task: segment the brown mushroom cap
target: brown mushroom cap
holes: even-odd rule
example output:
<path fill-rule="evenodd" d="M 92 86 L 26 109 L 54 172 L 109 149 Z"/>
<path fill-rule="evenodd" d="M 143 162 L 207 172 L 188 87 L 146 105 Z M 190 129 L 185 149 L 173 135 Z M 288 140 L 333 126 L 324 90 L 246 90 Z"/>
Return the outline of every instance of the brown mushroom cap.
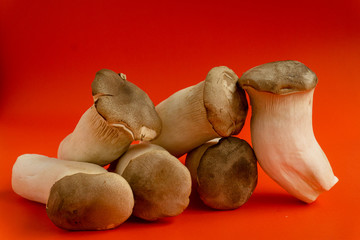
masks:
<path fill-rule="evenodd" d="M 223 137 L 225 137 L 238 134 L 244 125 L 248 109 L 248 105 L 244 90 L 238 85 L 238 77 L 230 68 L 223 66 L 212 68 L 208 73 L 205 81 L 203 97 L 208 119 L 216 133 Z"/>
<path fill-rule="evenodd" d="M 69 230 L 102 230 L 115 228 L 129 218 L 132 212 L 134 201 L 132 191 L 126 180 L 119 175 L 115 173 L 89 174 L 79 173 L 73 175 L 67 176 L 59 180 L 52 186 L 46 208 L 47 214 L 53 223 L 58 227 Z"/>
<path fill-rule="evenodd" d="M 222 139 L 216 144 L 207 149 L 201 158 L 197 171 L 197 175 L 198 185 L 197 189 L 201 199 L 208 206 L 213 208 L 222 210 L 239 208 L 242 205 L 249 199 L 257 184 L 257 160 L 253 151 L 249 144 L 244 140 L 232 137 Z"/>
<path fill-rule="evenodd" d="M 98 112 L 108 123 L 115 124 L 122 124 L 132 131 L 136 140 L 150 140 L 156 137 L 161 132 L 161 121 L 156 111 L 153 103 L 145 92 L 132 83 L 126 80 L 125 74 L 118 74 L 110 70 L 104 69 L 98 71 L 92 84 L 92 93 L 94 97 L 96 108 Z M 147 134 L 143 127 L 148 130 L 152 130 L 154 134 Z"/>
<path fill-rule="evenodd" d="M 297 61 L 288 60 L 282 61 L 272 62 L 260 65 L 253 68 L 247 71 L 240 77 L 239 82 L 243 88 L 247 87 L 251 87 L 259 91 L 270 92 L 276 94 L 289 94 L 289 93 L 305 91 L 313 89 L 316 85 L 318 80 L 314 72 L 302 63 Z"/>
<path fill-rule="evenodd" d="M 133 191 L 135 200 L 135 205 L 133 210 L 133 214 L 138 217 L 143 219 L 152 221 L 160 218 L 179 215 L 189 205 L 189 198 L 191 191 L 191 179 L 190 174 L 186 167 L 176 158 L 164 150 L 158 150 L 145 153 L 131 160 L 122 175 L 129 183 Z"/>

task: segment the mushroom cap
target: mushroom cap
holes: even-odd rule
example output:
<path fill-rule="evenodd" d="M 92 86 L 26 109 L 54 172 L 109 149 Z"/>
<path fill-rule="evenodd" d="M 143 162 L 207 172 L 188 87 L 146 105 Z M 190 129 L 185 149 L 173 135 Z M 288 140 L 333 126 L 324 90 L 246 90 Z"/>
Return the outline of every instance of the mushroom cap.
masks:
<path fill-rule="evenodd" d="M 244 88 L 251 87 L 259 91 L 270 92 L 276 94 L 289 94 L 294 92 L 298 92 L 305 91 L 313 89 L 316 85 L 318 81 L 317 77 L 314 72 L 310 70 L 307 66 L 300 62 L 291 60 L 287 60 L 285 61 L 280 61 L 272 62 L 260 65 L 253 68 L 247 71 L 240 77 L 239 81 L 240 85 Z"/>
<path fill-rule="evenodd" d="M 218 67 L 214 67 L 209 71 L 205 80 L 203 97 L 207 115 L 208 121 L 212 124 L 214 131 L 222 137 L 225 137 L 238 134 L 244 125 L 248 109 L 248 105 L 244 90 L 238 85 L 238 77 L 232 70 L 225 66 Z"/>
<path fill-rule="evenodd" d="M 149 141 L 157 137 L 161 130 L 161 121 L 156 111 L 153 103 L 147 94 L 137 86 L 126 80 L 125 74 L 118 74 L 110 70 L 104 69 L 97 72 L 94 80 L 91 86 L 95 102 L 95 106 L 98 112 L 107 122 L 116 126 L 116 124 L 124 126 L 131 131 L 134 135 L 135 140 L 142 140 Z"/>
<path fill-rule="evenodd" d="M 244 204 L 249 199 L 257 184 L 258 173 L 257 172 L 257 159 L 250 145 L 244 140 L 232 137 L 222 139 L 216 144 L 210 147 L 206 150 L 201 158 L 197 171 L 197 177 L 198 185 L 197 190 L 202 201 L 208 206 L 215 209 L 224 210 L 237 208 Z"/>
<path fill-rule="evenodd" d="M 52 186 L 46 208 L 47 214 L 53 223 L 58 227 L 69 230 L 104 230 L 114 228 L 121 224 L 130 217 L 134 204 L 134 200 L 131 188 L 124 178 L 115 173 L 90 174 L 78 173 L 76 174 L 64 177 L 59 180 Z"/>
<path fill-rule="evenodd" d="M 191 177 L 189 172 L 185 166 L 180 161 L 165 150 L 153 150 L 140 155 L 131 160 L 125 169 L 122 175 L 129 183 L 133 191 L 135 200 L 135 205 L 133 210 L 133 214 L 138 217 L 146 220 L 153 221 L 163 217 L 167 217 L 176 216 L 182 213 L 189 203 L 189 198 L 191 191 Z"/>

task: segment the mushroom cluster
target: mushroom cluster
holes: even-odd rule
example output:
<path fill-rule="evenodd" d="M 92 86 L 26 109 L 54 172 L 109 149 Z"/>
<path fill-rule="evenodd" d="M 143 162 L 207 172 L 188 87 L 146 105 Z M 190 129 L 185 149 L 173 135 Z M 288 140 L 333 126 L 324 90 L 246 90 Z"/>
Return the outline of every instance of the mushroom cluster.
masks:
<path fill-rule="evenodd" d="M 203 81 L 175 93 L 156 106 L 145 92 L 127 80 L 124 74 L 105 69 L 98 71 L 91 85 L 94 102 L 84 113 L 73 131 L 59 145 L 57 158 L 33 154 L 25 154 L 18 157 L 12 168 L 12 187 L 15 193 L 27 199 L 45 204 L 47 215 L 56 226 L 68 230 L 102 230 L 115 228 L 127 220 L 131 215 L 149 221 L 154 221 L 160 218 L 178 216 L 188 207 L 191 192 L 196 193 L 206 206 L 214 209 L 227 210 L 239 208 L 249 200 L 258 183 L 258 163 L 270 177 L 293 196 L 307 203 L 314 202 L 321 192 L 329 190 L 338 180 L 334 175 L 328 159 L 315 139 L 312 127 L 312 106 L 314 89 L 317 83 L 317 76 L 307 67 L 298 61 L 278 61 L 257 66 L 245 72 L 240 78 L 230 68 L 223 66 L 212 68 Z M 250 126 L 251 134 L 251 145 L 244 140 L 237 137 L 244 125 L 248 112 L 247 91 L 252 111 Z M 186 154 L 184 165 L 178 158 Z"/>
<path fill-rule="evenodd" d="M 30 200 L 46 204 L 46 212 L 52 222 L 58 227 L 69 230 L 102 230 L 115 228 L 125 221 L 132 215 L 148 220 L 155 220 L 159 218 L 178 215 L 188 206 L 191 189 L 191 178 L 187 168 L 173 156 L 159 146 L 143 147 L 146 143 L 130 146 L 136 140 L 147 142 L 157 137 L 161 130 L 161 121 L 153 103 L 145 92 L 132 83 L 126 80 L 125 74 L 118 74 L 110 70 L 104 69 L 98 71 L 91 85 L 94 102 L 90 108 L 85 111 L 75 128 L 59 145 L 57 159 L 35 154 L 26 154 L 19 156 L 13 166 L 12 179 L 12 187 L 15 193 Z M 111 164 L 108 169 L 103 166 Z M 123 167 L 120 173 L 119 166 Z"/>

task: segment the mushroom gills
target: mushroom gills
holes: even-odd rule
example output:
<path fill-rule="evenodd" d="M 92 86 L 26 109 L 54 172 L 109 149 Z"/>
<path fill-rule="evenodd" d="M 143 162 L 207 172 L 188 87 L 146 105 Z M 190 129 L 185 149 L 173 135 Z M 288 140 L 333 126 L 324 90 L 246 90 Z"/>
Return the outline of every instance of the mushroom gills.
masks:
<path fill-rule="evenodd" d="M 161 130 L 161 121 L 149 96 L 134 84 L 126 80 L 125 74 L 119 74 L 107 69 L 102 69 L 96 73 L 95 78 L 91 84 L 94 103 L 83 115 L 80 119 L 73 132 L 66 137 L 60 144 L 58 151 L 58 158 L 68 160 L 95 163 L 99 165 L 104 166 L 118 159 L 128 148 L 134 140 L 140 140 L 149 141 L 157 137 Z"/>
<path fill-rule="evenodd" d="M 99 165 L 104 166 L 115 160 L 127 150 L 133 140 L 133 134 L 127 127 L 122 124 L 121 126 L 107 123 L 105 119 L 100 115 L 98 113 L 94 105 L 83 114 L 73 132 L 66 137 L 60 144 L 58 151 L 58 158 L 61 159 L 74 161 L 95 163 Z"/>

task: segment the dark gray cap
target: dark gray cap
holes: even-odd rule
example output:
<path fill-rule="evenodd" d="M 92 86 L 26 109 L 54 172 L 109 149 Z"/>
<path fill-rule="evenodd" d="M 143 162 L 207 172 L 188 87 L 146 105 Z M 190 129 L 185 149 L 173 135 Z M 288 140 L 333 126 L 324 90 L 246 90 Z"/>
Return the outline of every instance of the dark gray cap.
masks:
<path fill-rule="evenodd" d="M 161 132 L 161 121 L 156 111 L 153 103 L 147 94 L 142 90 L 132 83 L 126 80 L 125 74 L 118 74 L 110 70 L 102 69 L 96 73 L 95 79 L 92 83 L 92 93 L 95 99 L 95 106 L 98 112 L 108 123 L 115 124 L 119 123 L 124 125 L 132 131 L 136 140 L 141 140 L 145 137 L 146 140 L 151 140 L 149 136 L 144 136 L 144 127 L 148 130 L 152 130 L 154 134 L 149 134 L 155 137 Z"/>
<path fill-rule="evenodd" d="M 239 82 L 242 87 L 251 87 L 259 91 L 270 92 L 276 94 L 289 94 L 289 93 L 305 91 L 313 89 L 316 85 L 318 81 L 317 77 L 314 72 L 310 70 L 307 66 L 300 62 L 291 60 L 282 61 L 272 62 L 260 65 L 253 68 L 247 71 L 240 77 Z"/>

